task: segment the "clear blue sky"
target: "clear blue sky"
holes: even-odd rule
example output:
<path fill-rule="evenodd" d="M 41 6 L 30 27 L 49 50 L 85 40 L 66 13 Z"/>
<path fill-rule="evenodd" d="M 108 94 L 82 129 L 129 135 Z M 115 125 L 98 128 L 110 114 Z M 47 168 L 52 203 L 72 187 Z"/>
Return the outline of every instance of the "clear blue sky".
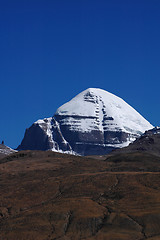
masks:
<path fill-rule="evenodd" d="M 31 126 L 33 122 L 41 118 L 52 116 L 57 108 L 80 92 L 90 87 L 98 87 L 113 93 L 121 97 L 132 106 L 154 125 L 160 125 L 160 9 L 160 0 L 13 0 L 0 0 L 0 91 L 1 95 L 0 114 L 0 141 L 3 139 L 8 146 L 15 148 L 20 144 L 26 128 Z"/>

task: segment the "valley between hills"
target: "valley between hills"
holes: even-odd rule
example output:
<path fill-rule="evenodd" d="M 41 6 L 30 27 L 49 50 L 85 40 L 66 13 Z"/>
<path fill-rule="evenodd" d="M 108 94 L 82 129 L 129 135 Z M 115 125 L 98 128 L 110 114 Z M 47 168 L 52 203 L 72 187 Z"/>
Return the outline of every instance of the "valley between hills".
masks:
<path fill-rule="evenodd" d="M 139 151 L 132 153 L 116 153 L 104 156 L 84 157 L 51 152 L 51 151 L 22 151 L 12 154 L 0 159 L 0 184 L 1 188 L 0 203 L 0 240 L 83 240 L 141 240 L 145 239 L 152 240 L 160 240 L 160 156 L 156 156 L 150 153 Z"/>

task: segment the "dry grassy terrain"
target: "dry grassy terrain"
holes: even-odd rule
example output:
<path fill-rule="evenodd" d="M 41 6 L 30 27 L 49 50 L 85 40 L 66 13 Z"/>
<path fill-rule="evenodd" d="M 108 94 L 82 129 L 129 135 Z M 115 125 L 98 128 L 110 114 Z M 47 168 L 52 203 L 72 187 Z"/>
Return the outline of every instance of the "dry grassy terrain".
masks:
<path fill-rule="evenodd" d="M 94 159 L 67 155 L 50 152 L 30 151 L 23 151 L 9 156 L 0 160 L 0 240 L 76 240 L 80 239 L 85 240 L 156 240 L 160 239 L 160 157 L 145 153 L 136 153 L 111 156 L 104 160 Z"/>

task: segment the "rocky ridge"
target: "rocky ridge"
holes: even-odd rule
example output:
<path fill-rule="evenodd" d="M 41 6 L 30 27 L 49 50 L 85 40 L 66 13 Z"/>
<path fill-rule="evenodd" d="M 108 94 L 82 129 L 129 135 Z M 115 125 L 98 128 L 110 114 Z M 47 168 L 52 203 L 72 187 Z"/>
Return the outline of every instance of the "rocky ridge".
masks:
<path fill-rule="evenodd" d="M 5 157 L 5 156 L 16 152 L 16 151 L 3 144 L 0 144 L 0 158 Z"/>
<path fill-rule="evenodd" d="M 147 131 L 138 138 L 133 142 L 129 144 L 130 145 L 126 147 L 121 149 L 118 149 L 113 152 L 115 154 L 117 154 L 122 153 L 120 154 L 127 153 L 133 153 L 137 152 L 146 153 L 144 152 L 149 153 L 158 156 L 160 156 L 160 127 L 156 127 L 152 129 Z"/>

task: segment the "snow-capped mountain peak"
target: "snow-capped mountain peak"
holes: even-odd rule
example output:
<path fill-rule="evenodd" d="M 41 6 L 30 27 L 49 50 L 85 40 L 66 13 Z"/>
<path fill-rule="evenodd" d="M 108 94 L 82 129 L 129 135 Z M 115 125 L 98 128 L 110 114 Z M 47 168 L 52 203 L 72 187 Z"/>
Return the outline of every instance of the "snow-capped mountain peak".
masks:
<path fill-rule="evenodd" d="M 75 152 L 81 155 L 104 154 L 115 148 L 126 146 L 147 130 L 148 130 L 154 127 L 146 120 L 133 108 L 122 99 L 107 91 L 96 88 L 89 88 L 76 96 L 68 102 L 58 108 L 56 112 L 52 118 L 48 118 L 35 122 L 30 128 L 26 130 L 25 136 L 19 148 L 20 149 L 38 149 L 45 150 L 49 149 L 57 151 L 66 151 L 71 153 Z"/>
<path fill-rule="evenodd" d="M 146 120 L 135 110 L 123 100 L 115 95 L 103 90 L 96 88 L 89 88 L 79 94 L 70 101 L 61 106 L 57 111 L 55 115 L 71 117 L 75 116 L 92 118 L 92 120 L 88 121 L 86 119 L 81 121 L 79 128 L 77 126 L 77 130 L 84 131 L 91 131 L 96 128 L 102 131 L 110 130 L 113 131 L 121 130 L 130 133 L 134 132 L 138 134 L 142 133 L 146 130 L 151 129 L 153 126 Z"/>

